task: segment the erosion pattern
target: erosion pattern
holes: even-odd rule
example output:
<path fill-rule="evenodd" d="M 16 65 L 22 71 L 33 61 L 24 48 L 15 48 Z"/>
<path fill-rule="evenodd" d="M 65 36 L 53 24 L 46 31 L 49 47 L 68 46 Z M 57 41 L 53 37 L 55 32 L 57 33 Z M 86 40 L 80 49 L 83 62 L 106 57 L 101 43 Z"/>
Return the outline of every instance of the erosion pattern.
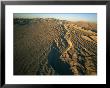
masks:
<path fill-rule="evenodd" d="M 44 18 L 28 19 L 24 19 L 20 18 L 22 19 L 14 19 L 14 75 L 96 75 L 97 73 L 97 30 L 96 25 L 95 23 L 83 22 L 72 22 L 64 20 L 60 20 L 51 18 L 42 19 Z"/>

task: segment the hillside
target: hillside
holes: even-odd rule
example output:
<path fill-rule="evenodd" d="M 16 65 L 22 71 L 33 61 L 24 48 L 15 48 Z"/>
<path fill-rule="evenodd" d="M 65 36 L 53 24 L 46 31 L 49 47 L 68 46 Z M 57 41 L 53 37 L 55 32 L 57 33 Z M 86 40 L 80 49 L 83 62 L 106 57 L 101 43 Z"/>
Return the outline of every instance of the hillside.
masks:
<path fill-rule="evenodd" d="M 31 19 L 16 19 L 18 18 L 14 19 L 14 75 L 96 75 L 97 73 L 97 31 L 92 31 L 93 29 L 97 30 L 96 26 L 97 25 L 89 22 L 89 24 L 88 26 L 88 22 L 84 22 L 84 25 L 81 25 L 81 22 L 73 22 L 61 20 L 50 18 L 45 19 L 41 18 Z"/>

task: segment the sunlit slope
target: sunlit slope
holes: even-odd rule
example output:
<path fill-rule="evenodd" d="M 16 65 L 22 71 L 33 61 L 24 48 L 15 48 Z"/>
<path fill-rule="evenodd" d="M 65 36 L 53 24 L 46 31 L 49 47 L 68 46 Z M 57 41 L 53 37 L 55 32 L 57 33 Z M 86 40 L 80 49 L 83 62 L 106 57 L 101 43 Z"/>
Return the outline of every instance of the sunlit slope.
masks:
<path fill-rule="evenodd" d="M 97 73 L 97 33 L 93 31 L 80 26 L 76 24 L 78 23 L 54 19 L 43 19 L 39 18 L 41 19 L 15 19 L 14 22 L 14 74 L 17 75 L 93 75 Z"/>

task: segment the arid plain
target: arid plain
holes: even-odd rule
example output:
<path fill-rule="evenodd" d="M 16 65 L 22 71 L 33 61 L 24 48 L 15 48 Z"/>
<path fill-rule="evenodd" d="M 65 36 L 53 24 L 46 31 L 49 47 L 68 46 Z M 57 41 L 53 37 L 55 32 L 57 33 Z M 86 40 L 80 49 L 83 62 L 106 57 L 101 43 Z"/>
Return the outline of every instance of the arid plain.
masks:
<path fill-rule="evenodd" d="M 97 24 L 95 23 L 84 21 L 72 21 L 62 20 L 51 18 L 35 18 L 31 19 L 27 18 L 14 18 L 14 75 L 96 75 L 97 73 Z"/>

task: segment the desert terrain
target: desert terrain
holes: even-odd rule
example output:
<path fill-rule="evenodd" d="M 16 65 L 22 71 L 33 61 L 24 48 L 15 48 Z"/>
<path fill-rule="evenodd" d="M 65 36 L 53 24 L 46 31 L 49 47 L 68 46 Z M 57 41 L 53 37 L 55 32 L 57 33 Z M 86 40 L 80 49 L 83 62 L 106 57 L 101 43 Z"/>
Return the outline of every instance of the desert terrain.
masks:
<path fill-rule="evenodd" d="M 35 18 L 31 19 L 27 18 L 14 18 L 14 75 L 96 75 L 97 73 L 97 25 L 98 24 L 84 21 L 79 21 L 75 22 L 73 21 L 62 20 L 51 18 Z"/>

